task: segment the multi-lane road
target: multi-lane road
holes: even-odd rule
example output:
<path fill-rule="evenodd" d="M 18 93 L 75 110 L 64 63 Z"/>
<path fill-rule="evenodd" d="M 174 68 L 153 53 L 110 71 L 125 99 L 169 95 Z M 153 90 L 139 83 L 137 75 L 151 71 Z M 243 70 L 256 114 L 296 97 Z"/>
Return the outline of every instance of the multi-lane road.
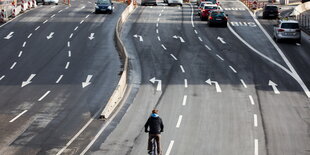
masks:
<path fill-rule="evenodd" d="M 1 50 L 0 65 L 1 107 L 0 154 L 90 154 L 121 155 L 129 154 L 136 155 L 146 154 L 147 134 L 143 131 L 144 124 L 153 108 L 158 108 L 165 125 L 165 129 L 162 138 L 163 155 L 181 154 L 202 155 L 206 154 L 261 155 L 295 154 L 310 155 L 309 121 L 310 116 L 309 101 L 310 76 L 309 69 L 309 36 L 303 34 L 302 44 L 280 43 L 272 42 L 272 26 L 276 21 L 259 19 L 259 13 L 252 15 L 243 4 L 236 0 L 224 0 L 219 2 L 229 17 L 228 28 L 208 27 L 205 21 L 200 21 L 195 4 L 185 4 L 181 7 L 162 4 L 155 6 L 139 6 L 129 17 L 123 26 L 122 39 L 127 50 L 130 62 L 129 87 L 126 100 L 114 119 L 108 124 L 97 119 L 97 114 L 107 102 L 118 82 L 121 65 L 114 42 L 114 29 L 118 18 L 125 6 L 115 3 L 115 10 L 113 14 L 93 14 L 93 2 L 83 1 L 72 1 L 72 6 L 42 6 L 21 16 L 0 28 Z"/>

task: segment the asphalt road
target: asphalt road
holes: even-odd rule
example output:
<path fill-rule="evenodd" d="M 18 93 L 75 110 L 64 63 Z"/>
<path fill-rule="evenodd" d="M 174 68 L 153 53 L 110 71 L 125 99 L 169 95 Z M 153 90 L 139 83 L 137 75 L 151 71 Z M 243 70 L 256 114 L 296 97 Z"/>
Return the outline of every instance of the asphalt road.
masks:
<path fill-rule="evenodd" d="M 139 7 L 131 16 L 126 24 L 123 34 L 125 45 L 130 54 L 132 63 L 140 65 L 134 69 L 132 77 L 141 76 L 141 80 L 133 84 L 141 83 L 139 89 L 125 115 L 114 122 L 116 127 L 104 142 L 98 140 L 96 147 L 92 149 L 90 154 L 121 155 L 129 155 L 146 154 L 147 135 L 144 131 L 144 125 L 153 107 L 158 108 L 166 126 L 162 138 L 163 154 L 193 154 L 197 155 L 206 154 L 233 155 L 283 154 L 290 155 L 295 154 L 306 155 L 310 154 L 309 119 L 309 101 L 306 86 L 310 74 L 300 74 L 300 68 L 309 67 L 307 63 L 303 66 L 295 61 L 307 60 L 307 56 L 302 55 L 285 55 L 291 50 L 280 45 L 280 50 L 272 39 L 267 37 L 258 24 L 241 3 L 237 1 L 220 1 L 229 16 L 229 28 L 208 27 L 205 21 L 200 21 L 198 16 L 193 15 L 194 11 L 191 5 L 186 4 L 181 7 L 156 6 Z M 298 48 L 307 48 L 308 44 L 303 42 Z M 155 83 L 149 81 L 155 77 Z M 206 82 L 210 79 L 211 85 Z M 142 35 L 142 39 L 137 36 Z M 158 87 L 160 81 L 162 85 Z"/>
<path fill-rule="evenodd" d="M 1 124 L 0 131 L 0 154 L 76 154 L 82 152 L 102 126 L 103 122 L 97 119 L 98 114 L 105 105 L 113 92 L 118 82 L 121 69 L 121 63 L 114 42 L 114 32 L 117 21 L 126 5 L 115 3 L 115 9 L 113 14 L 94 14 L 94 2 L 84 0 L 82 1 L 72 1 L 71 6 L 63 5 L 44 5 L 23 14 L 0 28 L 0 45 L 1 49 L 0 66 L 0 120 Z"/>

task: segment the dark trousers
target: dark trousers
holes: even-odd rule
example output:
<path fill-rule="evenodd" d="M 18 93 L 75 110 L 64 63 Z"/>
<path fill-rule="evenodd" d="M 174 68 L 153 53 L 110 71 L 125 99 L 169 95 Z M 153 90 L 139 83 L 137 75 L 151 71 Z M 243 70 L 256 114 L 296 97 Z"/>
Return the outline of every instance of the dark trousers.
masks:
<path fill-rule="evenodd" d="M 161 148 L 160 139 L 161 135 L 159 134 L 149 134 L 148 145 L 148 151 L 151 151 L 152 149 L 152 140 L 154 137 L 157 144 L 157 153 L 160 155 L 161 155 Z"/>

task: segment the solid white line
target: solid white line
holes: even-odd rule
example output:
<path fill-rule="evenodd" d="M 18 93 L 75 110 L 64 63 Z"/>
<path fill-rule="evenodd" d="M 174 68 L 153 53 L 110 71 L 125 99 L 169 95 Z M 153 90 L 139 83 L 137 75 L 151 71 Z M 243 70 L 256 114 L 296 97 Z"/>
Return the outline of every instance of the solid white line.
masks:
<path fill-rule="evenodd" d="M 257 127 L 258 126 L 257 121 L 257 114 L 254 114 L 254 127 Z"/>
<path fill-rule="evenodd" d="M 187 99 L 187 95 L 184 95 L 182 105 L 185 106 L 186 106 Z"/>
<path fill-rule="evenodd" d="M 79 23 L 81 24 L 85 21 L 83 20 Z"/>
<path fill-rule="evenodd" d="M 197 30 L 194 30 L 195 33 L 198 34 Z"/>
<path fill-rule="evenodd" d="M 202 43 L 203 39 L 202 41 L 201 37 L 198 37 L 198 38 Z"/>
<path fill-rule="evenodd" d="M 24 110 L 24 111 L 11 120 L 8 122 L 12 123 L 13 122 L 20 117 L 29 110 Z"/>
<path fill-rule="evenodd" d="M 38 101 L 42 101 L 51 91 L 47 91 L 39 100 L 38 98 Z"/>
<path fill-rule="evenodd" d="M 179 128 L 181 124 L 182 118 L 184 116 L 180 115 L 178 120 L 177 123 L 176 128 Z"/>
<path fill-rule="evenodd" d="M 174 58 L 172 59 L 178 60 L 173 54 L 169 54 L 172 55 L 170 56 Z"/>
<path fill-rule="evenodd" d="M 35 31 L 36 31 L 41 27 L 39 26 L 37 27 L 36 27 Z"/>
<path fill-rule="evenodd" d="M 75 32 L 78 28 L 78 27 L 77 25 L 74 30 Z"/>
<path fill-rule="evenodd" d="M 10 68 L 12 70 L 15 66 L 17 63 L 18 62 L 14 62 Z"/>
<path fill-rule="evenodd" d="M 2 77 L 1 75 L 0 81 L 4 79 L 5 77 L 5 75 L 3 75 Z"/>
<path fill-rule="evenodd" d="M 254 151 L 254 155 L 258 155 L 258 139 L 255 139 L 255 143 L 254 141 L 255 145 L 254 143 L 255 146 Z"/>
<path fill-rule="evenodd" d="M 54 13 L 51 17 L 51 18 L 55 17 L 55 15 Z"/>
<path fill-rule="evenodd" d="M 205 45 L 206 48 L 211 51 L 211 48 L 209 46 Z"/>
<path fill-rule="evenodd" d="M 247 88 L 247 86 L 243 80 L 244 79 L 240 79 L 241 82 L 244 87 Z"/>
<path fill-rule="evenodd" d="M 252 105 L 255 105 L 255 103 L 253 98 L 250 94 L 249 96 L 249 100 L 250 99 Z"/>
<path fill-rule="evenodd" d="M 68 47 L 70 47 L 70 41 L 68 41 L 67 44 Z"/>
<path fill-rule="evenodd" d="M 159 32 L 157 28 L 156 31 L 157 35 Z"/>
<path fill-rule="evenodd" d="M 190 2 L 191 10 L 192 10 L 191 17 L 191 21 L 192 27 L 195 27 L 193 17 L 194 12 L 192 4 Z"/>
<path fill-rule="evenodd" d="M 69 38 L 71 39 L 73 37 L 73 33 L 71 33 Z"/>
<path fill-rule="evenodd" d="M 20 51 L 18 57 L 21 57 L 23 52 L 24 51 Z"/>
<path fill-rule="evenodd" d="M 60 75 L 60 76 L 56 82 L 57 83 L 59 83 L 63 76 L 64 75 Z"/>
<path fill-rule="evenodd" d="M 188 86 L 187 79 L 184 79 L 184 84 L 186 89 Z"/>
<path fill-rule="evenodd" d="M 223 61 L 225 60 L 220 56 L 217 54 L 216 55 L 217 57 Z"/>
<path fill-rule="evenodd" d="M 237 71 L 231 66 L 229 66 L 231 70 L 235 73 L 237 73 Z"/>
<path fill-rule="evenodd" d="M 180 65 L 180 67 L 183 73 L 185 73 L 185 71 L 182 65 Z"/>
<path fill-rule="evenodd" d="M 48 20 L 46 20 L 42 23 L 44 24 L 48 22 Z"/>
<path fill-rule="evenodd" d="M 158 36 L 157 35 L 158 41 L 161 41 L 160 37 Z"/>
<path fill-rule="evenodd" d="M 165 46 L 162 44 L 161 45 L 164 50 L 167 50 Z"/>
<path fill-rule="evenodd" d="M 22 47 L 25 47 L 26 46 L 26 42 L 24 42 Z"/>
<path fill-rule="evenodd" d="M 174 140 L 172 140 L 169 145 L 167 151 L 165 155 L 170 155 L 170 153 L 172 149 L 174 142 Z"/>
<path fill-rule="evenodd" d="M 68 68 L 70 64 L 70 62 L 67 62 L 65 68 L 65 69 L 69 69 Z"/>
<path fill-rule="evenodd" d="M 88 15 L 84 18 L 87 18 L 91 15 Z"/>
<path fill-rule="evenodd" d="M 27 38 L 29 39 L 32 35 L 32 33 L 30 33 Z"/>
<path fill-rule="evenodd" d="M 71 57 L 71 51 L 68 51 L 68 57 Z"/>

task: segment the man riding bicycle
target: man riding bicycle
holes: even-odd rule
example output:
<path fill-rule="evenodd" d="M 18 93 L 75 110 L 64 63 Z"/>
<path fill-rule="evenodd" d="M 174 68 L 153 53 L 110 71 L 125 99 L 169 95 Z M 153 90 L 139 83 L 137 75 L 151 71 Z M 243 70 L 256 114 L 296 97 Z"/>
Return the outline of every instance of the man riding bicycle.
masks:
<path fill-rule="evenodd" d="M 148 119 L 145 125 L 145 132 L 149 132 L 148 145 L 148 153 L 150 154 L 152 150 L 152 139 L 154 138 L 156 140 L 157 146 L 157 151 L 158 155 L 161 155 L 162 151 L 161 152 L 160 137 L 161 137 L 160 134 L 162 131 L 163 133 L 164 127 L 162 120 L 159 116 L 158 114 L 158 110 L 157 109 L 153 109 L 155 110 L 152 110 L 152 114 L 151 115 Z M 149 131 L 148 129 L 149 127 Z"/>

